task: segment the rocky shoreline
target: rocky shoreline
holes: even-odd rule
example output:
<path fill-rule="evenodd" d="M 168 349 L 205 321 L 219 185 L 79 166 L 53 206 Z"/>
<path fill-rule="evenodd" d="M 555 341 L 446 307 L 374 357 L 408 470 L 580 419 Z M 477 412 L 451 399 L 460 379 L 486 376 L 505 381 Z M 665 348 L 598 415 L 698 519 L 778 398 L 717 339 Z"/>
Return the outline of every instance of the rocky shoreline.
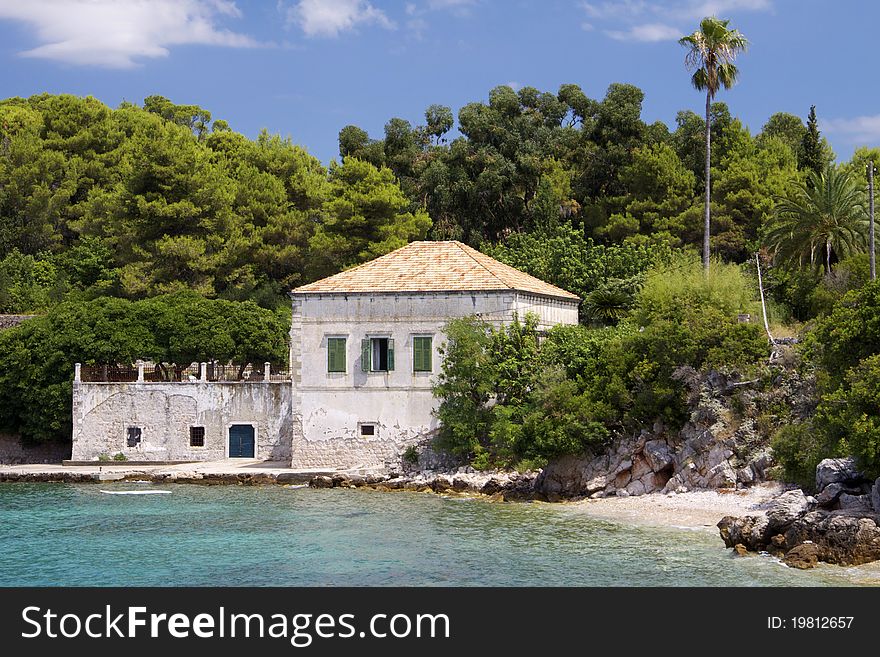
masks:
<path fill-rule="evenodd" d="M 765 552 L 781 558 L 784 563 L 794 568 L 811 568 L 820 561 L 841 565 L 859 565 L 880 559 L 880 477 L 874 483 L 865 478 L 851 459 L 827 459 L 818 464 L 816 476 L 817 496 L 809 496 L 799 489 L 787 491 L 771 502 L 764 514 L 724 517 L 717 525 L 725 545 L 742 555 L 752 552 Z"/>
<path fill-rule="evenodd" d="M 106 471 L 91 471 L 83 472 L 59 470 L 37 471 L 0 471 L 0 483 L 14 482 L 35 483 L 101 483 L 134 481 L 158 483 L 259 486 L 264 485 L 306 485 L 316 488 L 370 488 L 378 490 L 401 490 L 440 493 L 456 493 L 486 496 L 507 501 L 535 499 L 545 499 L 536 489 L 535 485 L 539 472 L 522 473 L 501 471 L 489 472 L 476 471 L 471 468 L 461 468 L 451 473 L 430 471 L 411 474 L 389 473 L 359 473 L 341 472 L 316 474 L 312 472 L 202 472 L 189 470 L 167 471 L 132 470 L 118 472 L 109 467 Z"/>

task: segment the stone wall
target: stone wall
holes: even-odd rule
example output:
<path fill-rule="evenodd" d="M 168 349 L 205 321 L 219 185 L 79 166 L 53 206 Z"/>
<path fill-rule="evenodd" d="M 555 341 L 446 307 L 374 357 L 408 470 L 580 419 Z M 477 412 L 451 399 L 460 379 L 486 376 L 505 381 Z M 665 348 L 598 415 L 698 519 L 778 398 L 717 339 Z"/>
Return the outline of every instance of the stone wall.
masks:
<path fill-rule="evenodd" d="M 182 460 L 203 461 L 227 458 L 229 427 L 234 424 L 252 425 L 255 430 L 255 458 L 277 461 L 289 461 L 292 430 L 292 388 L 290 382 L 186 382 L 164 383 L 74 383 L 73 400 L 73 460 L 97 460 L 101 455 L 112 456 L 121 453 L 130 461 L 163 461 Z M 190 446 L 190 427 L 204 427 L 204 447 Z M 127 427 L 141 428 L 141 441 L 135 448 L 127 445 Z"/>
<path fill-rule="evenodd" d="M 59 463 L 63 460 L 71 458 L 71 445 L 67 443 L 44 443 L 31 445 L 22 443 L 18 436 L 0 435 L 0 464 Z"/>

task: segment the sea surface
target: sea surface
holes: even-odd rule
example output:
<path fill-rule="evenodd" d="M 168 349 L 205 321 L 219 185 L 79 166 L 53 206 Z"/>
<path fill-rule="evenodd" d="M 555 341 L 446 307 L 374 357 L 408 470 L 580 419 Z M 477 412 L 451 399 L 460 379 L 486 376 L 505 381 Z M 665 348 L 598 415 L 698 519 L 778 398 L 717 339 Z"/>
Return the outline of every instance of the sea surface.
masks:
<path fill-rule="evenodd" d="M 811 571 L 794 571 L 768 556 L 735 557 L 724 547 L 715 529 L 694 530 L 633 526 L 590 517 L 575 505 L 532 503 L 495 503 L 484 499 L 448 498 L 422 493 L 291 487 L 253 487 L 146 484 L 11 484 L 0 484 L 0 585 L 5 586 L 681 586 L 811 586 L 880 584 L 880 569 L 822 566 Z M 128 491 L 167 491 L 171 494 L 108 495 L 101 490 L 113 493 Z"/>

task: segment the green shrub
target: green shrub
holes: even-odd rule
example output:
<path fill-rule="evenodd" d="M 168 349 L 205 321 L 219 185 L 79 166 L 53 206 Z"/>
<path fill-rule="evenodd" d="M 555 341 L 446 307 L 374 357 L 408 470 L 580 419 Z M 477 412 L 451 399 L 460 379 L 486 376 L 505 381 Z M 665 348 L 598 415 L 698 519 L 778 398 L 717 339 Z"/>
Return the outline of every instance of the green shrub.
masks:
<path fill-rule="evenodd" d="M 880 352 L 880 281 L 874 281 L 857 290 L 849 292 L 837 303 L 830 315 L 819 320 L 813 330 L 808 333 L 805 339 L 804 351 L 807 358 L 826 371 L 835 383 L 840 383 L 848 370 L 856 365 L 863 359 Z"/>
<path fill-rule="evenodd" d="M 862 471 L 871 478 L 880 477 L 880 354 L 866 358 L 846 373 L 844 384 L 834 391 L 824 395 L 816 412 L 816 422 L 821 428 L 827 442 L 838 450 L 855 458 Z"/>
<path fill-rule="evenodd" d="M 815 474 L 818 463 L 825 458 L 844 456 L 845 454 L 829 445 L 824 434 L 813 426 L 812 422 L 808 422 L 785 425 L 778 430 L 770 440 L 774 458 L 783 470 L 785 480 L 796 483 L 807 490 L 813 490 L 815 486 Z"/>
<path fill-rule="evenodd" d="M 739 313 L 749 313 L 759 317 L 760 307 L 757 298 L 757 284 L 745 276 L 741 268 L 735 265 L 712 261 L 708 271 L 704 270 L 700 261 L 693 256 L 682 254 L 648 272 L 643 285 L 637 295 L 634 320 L 641 325 L 647 325 L 658 319 L 687 321 L 687 312 L 696 309 L 711 309 L 729 320 L 734 320 Z"/>
<path fill-rule="evenodd" d="M 419 455 L 418 450 L 415 445 L 411 445 L 406 448 L 402 456 L 403 461 L 409 463 L 413 465 L 417 465 L 419 461 Z"/>

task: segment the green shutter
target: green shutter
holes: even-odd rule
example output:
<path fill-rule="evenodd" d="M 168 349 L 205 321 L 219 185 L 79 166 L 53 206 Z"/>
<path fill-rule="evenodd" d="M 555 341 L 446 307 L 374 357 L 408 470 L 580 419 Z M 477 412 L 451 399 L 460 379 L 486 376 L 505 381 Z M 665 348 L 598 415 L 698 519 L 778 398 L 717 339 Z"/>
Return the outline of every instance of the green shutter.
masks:
<path fill-rule="evenodd" d="M 419 336 L 413 338 L 413 367 L 415 372 L 428 372 L 432 371 L 432 337 Z"/>
<path fill-rule="evenodd" d="M 367 372 L 371 370 L 371 339 L 362 339 L 361 360 L 362 371 Z"/>
<path fill-rule="evenodd" d="M 388 339 L 388 353 L 387 357 L 388 361 L 388 371 L 394 371 L 394 339 Z"/>
<path fill-rule="evenodd" d="M 346 372 L 346 338 L 328 338 L 328 372 Z"/>

